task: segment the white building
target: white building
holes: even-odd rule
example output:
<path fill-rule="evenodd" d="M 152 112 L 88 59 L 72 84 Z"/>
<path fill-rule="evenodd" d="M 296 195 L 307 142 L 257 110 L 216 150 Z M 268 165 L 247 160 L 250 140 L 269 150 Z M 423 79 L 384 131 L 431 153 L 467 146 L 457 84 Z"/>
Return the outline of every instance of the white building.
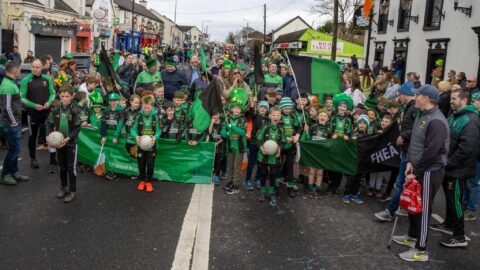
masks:
<path fill-rule="evenodd" d="M 384 66 L 389 65 L 397 53 L 401 54 L 406 62 L 406 72 L 415 71 L 420 73 L 422 82 L 431 83 L 431 73 L 434 68 L 436 60 L 440 59 L 444 60 L 444 78 L 449 70 L 463 71 L 468 75 L 480 76 L 480 0 L 424 0 L 420 1 L 404 0 L 374 0 L 374 21 L 371 38 L 370 51 L 367 62 L 371 65 L 376 59 Z M 459 2 L 458 7 L 472 8 L 470 13 L 464 9 L 455 9 L 455 2 Z M 367 37 L 365 43 L 365 54 L 367 54 Z"/>
<path fill-rule="evenodd" d="M 298 17 L 295 17 L 283 24 L 273 31 L 272 37 L 272 41 L 276 40 L 279 36 L 290 33 L 296 32 L 302 30 L 310 29 L 312 27 L 307 23 L 300 16 L 296 16 Z"/>
<path fill-rule="evenodd" d="M 164 22 L 163 38 L 162 43 L 169 46 L 174 47 L 180 47 L 181 41 L 183 34 L 182 32 L 172 20 L 153 9 L 150 9 L 151 12 L 161 20 Z"/>
<path fill-rule="evenodd" d="M 195 26 L 184 26 L 178 25 L 178 27 L 183 33 L 183 44 L 188 46 L 193 45 L 197 45 L 205 43 L 204 38 L 204 33 L 199 29 Z"/>

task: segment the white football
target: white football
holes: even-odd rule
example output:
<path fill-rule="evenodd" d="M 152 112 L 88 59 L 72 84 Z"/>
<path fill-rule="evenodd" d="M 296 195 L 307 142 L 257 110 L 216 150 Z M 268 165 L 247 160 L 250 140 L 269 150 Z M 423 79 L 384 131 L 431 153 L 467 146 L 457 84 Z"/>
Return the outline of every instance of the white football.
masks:
<path fill-rule="evenodd" d="M 275 141 L 271 140 L 267 140 L 263 145 L 263 146 L 265 150 L 268 155 L 272 155 L 276 154 L 278 149 L 278 145 Z"/>
<path fill-rule="evenodd" d="M 148 135 L 143 135 L 142 137 L 141 135 L 139 147 L 143 150 L 146 151 L 151 149 L 152 148 L 152 144 L 153 140 L 152 136 Z"/>
<path fill-rule="evenodd" d="M 49 145 L 53 147 L 55 147 L 59 146 L 64 139 L 64 137 L 62 133 L 57 131 L 53 131 L 48 135 L 46 139 Z"/>

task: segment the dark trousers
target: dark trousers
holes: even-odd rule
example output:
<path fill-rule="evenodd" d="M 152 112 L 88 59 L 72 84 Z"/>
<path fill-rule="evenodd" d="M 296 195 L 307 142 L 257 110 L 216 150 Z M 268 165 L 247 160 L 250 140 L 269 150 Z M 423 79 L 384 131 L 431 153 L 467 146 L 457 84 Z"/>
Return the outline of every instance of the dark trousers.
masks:
<path fill-rule="evenodd" d="M 294 182 L 294 165 L 296 154 L 296 148 L 292 146 L 291 148 L 282 150 L 282 154 L 284 162 L 283 164 L 282 175 L 285 176 L 285 181 L 288 182 Z"/>
<path fill-rule="evenodd" d="M 344 195 L 348 195 L 353 196 L 358 194 L 359 193 L 360 181 L 363 174 L 358 174 L 354 176 L 347 176 L 347 182 L 345 186 L 345 188 Z"/>
<path fill-rule="evenodd" d="M 329 186 L 328 188 L 332 190 L 337 190 L 339 187 L 340 186 L 343 174 L 341 173 L 330 171 L 328 171 L 328 174 L 327 174 L 329 182 Z"/>
<path fill-rule="evenodd" d="M 220 177 L 220 174 L 223 168 L 223 164 L 225 157 L 225 153 L 223 152 L 219 153 L 217 153 L 215 154 L 214 167 L 214 176 L 216 176 Z"/>
<path fill-rule="evenodd" d="M 60 174 L 61 186 L 62 188 L 69 187 L 69 192 L 76 192 L 76 161 L 77 163 L 76 154 L 76 145 L 66 145 L 61 148 L 57 148 L 57 156 L 60 169 Z"/>
<path fill-rule="evenodd" d="M 267 175 L 269 178 L 269 187 L 271 188 L 275 186 L 275 181 L 278 177 L 280 172 L 280 166 L 278 165 L 260 164 L 259 162 L 258 166 L 259 165 L 258 171 L 260 176 L 261 183 L 261 187 L 265 187 Z"/>
<path fill-rule="evenodd" d="M 155 150 L 151 151 L 144 151 L 139 148 L 138 149 L 138 162 L 139 176 L 139 180 L 149 182 L 151 182 L 153 178 L 154 168 L 155 159 L 156 153 L 155 155 Z"/>
<path fill-rule="evenodd" d="M 417 179 L 421 185 L 422 199 L 422 212 L 418 214 L 409 214 L 409 224 L 408 235 L 413 238 L 417 238 L 416 248 L 420 250 L 426 250 L 427 239 L 429 227 L 429 222 L 431 214 L 432 208 L 432 204 L 436 193 L 442 184 L 443 179 L 444 175 L 444 168 L 431 171 L 426 171 L 422 176 Z"/>
<path fill-rule="evenodd" d="M 18 124 L 17 126 L 13 127 L 6 123 L 4 129 L 4 134 L 6 141 L 8 145 L 8 151 L 4 159 L 2 172 L 1 175 L 2 177 L 9 174 L 15 174 L 18 170 L 18 159 L 21 147 L 21 142 L 22 134 L 21 136 L 22 125 Z"/>
<path fill-rule="evenodd" d="M 39 133 L 40 128 L 43 124 L 44 127 L 46 121 L 48 117 L 48 113 L 46 113 L 42 111 L 43 112 L 34 113 L 30 113 L 28 116 L 28 120 L 29 124 L 30 134 L 28 142 L 29 154 L 31 159 L 35 159 L 36 157 L 36 153 L 37 141 Z"/>
<path fill-rule="evenodd" d="M 248 163 L 246 175 L 246 180 L 251 180 L 252 178 L 253 170 L 255 166 L 257 163 L 257 157 L 259 149 L 258 145 L 254 143 L 250 143 L 249 146 L 248 159 Z M 258 171 L 258 166 L 257 169 Z"/>
<path fill-rule="evenodd" d="M 446 177 L 442 184 L 445 195 L 446 203 L 446 214 L 445 223 L 446 227 L 453 230 L 453 237 L 460 239 L 464 239 L 464 217 L 462 205 L 461 201 L 463 196 L 464 184 L 465 180 L 456 178 L 448 178 Z"/>
<path fill-rule="evenodd" d="M 393 168 L 391 171 L 390 177 L 387 185 L 385 194 L 388 196 L 390 195 L 396 182 L 397 177 L 399 172 L 399 168 Z"/>

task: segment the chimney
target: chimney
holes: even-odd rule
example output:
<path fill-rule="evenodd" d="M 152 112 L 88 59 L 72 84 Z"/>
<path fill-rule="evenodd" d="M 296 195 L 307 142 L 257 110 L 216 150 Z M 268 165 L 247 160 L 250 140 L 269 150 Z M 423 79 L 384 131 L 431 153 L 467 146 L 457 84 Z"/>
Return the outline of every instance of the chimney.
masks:
<path fill-rule="evenodd" d="M 145 7 L 146 9 L 147 4 L 147 0 L 140 0 L 139 3 L 141 5 Z"/>

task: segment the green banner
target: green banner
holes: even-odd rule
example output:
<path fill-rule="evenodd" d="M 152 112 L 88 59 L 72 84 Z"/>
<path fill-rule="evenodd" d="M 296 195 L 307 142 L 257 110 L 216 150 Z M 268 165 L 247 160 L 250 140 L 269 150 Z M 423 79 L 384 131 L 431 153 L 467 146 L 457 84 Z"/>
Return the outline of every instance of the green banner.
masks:
<path fill-rule="evenodd" d="M 157 143 L 157 153 L 155 163 L 154 178 L 162 180 L 185 183 L 204 184 L 209 184 L 211 180 L 213 168 L 215 152 L 215 143 L 200 142 L 197 146 L 190 146 L 184 141 L 178 144 L 174 140 L 160 139 Z M 126 138 L 123 136 L 118 139 L 118 144 L 113 144 L 112 139 L 112 133 L 108 133 L 107 137 L 107 141 L 104 148 L 106 171 L 128 175 L 138 175 L 137 160 L 130 156 L 126 149 Z M 82 128 L 77 140 L 78 148 L 77 157 L 78 161 L 93 167 L 97 161 L 101 147 L 100 143 L 101 139 L 98 130 L 89 128 Z"/>
<path fill-rule="evenodd" d="M 357 168 L 359 160 L 358 158 L 356 142 L 353 140 L 346 141 L 342 139 L 327 139 L 329 140 L 317 141 L 300 141 L 300 163 L 306 167 L 320 168 L 349 175 L 355 175 L 357 172 Z"/>

